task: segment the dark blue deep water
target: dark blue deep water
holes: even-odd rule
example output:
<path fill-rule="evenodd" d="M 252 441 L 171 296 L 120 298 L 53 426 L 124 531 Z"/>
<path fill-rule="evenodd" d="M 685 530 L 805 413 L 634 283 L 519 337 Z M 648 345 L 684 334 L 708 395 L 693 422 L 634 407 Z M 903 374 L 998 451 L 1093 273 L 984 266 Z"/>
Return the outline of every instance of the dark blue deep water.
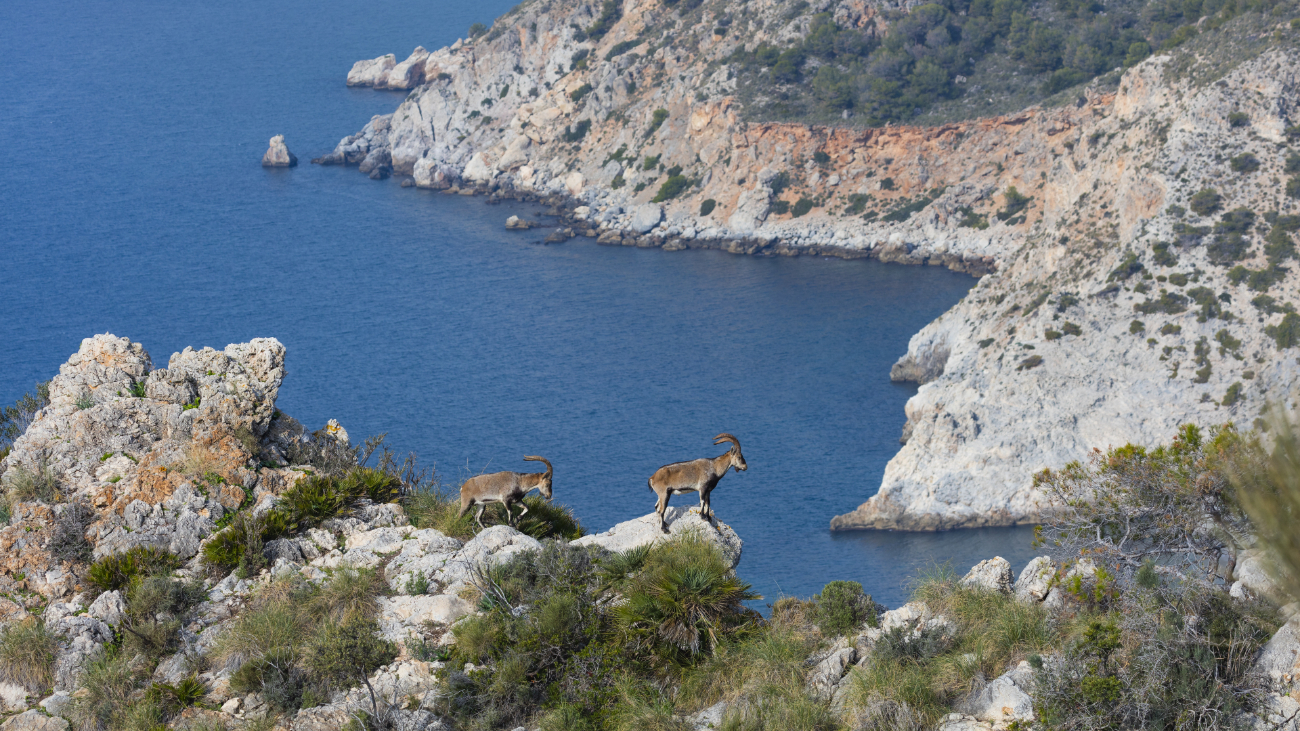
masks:
<path fill-rule="evenodd" d="M 473 22 L 489 22 L 515 0 L 310 0 L 84 1 L 7 0 L 0 4 L 0 134 L 8 154 L 0 171 L 0 400 L 6 403 L 53 374 L 84 337 L 107 331 L 143 342 L 159 367 L 178 349 L 274 336 L 287 344 L 289 374 L 278 405 L 312 427 L 337 417 L 356 438 L 386 431 L 393 447 L 416 451 L 451 483 L 482 469 L 523 469 L 522 454 L 546 454 L 556 465 L 556 494 L 592 531 L 649 512 L 655 503 L 645 480 L 662 463 L 718 453 L 710 438 L 724 430 L 739 435 L 751 469 L 726 477 L 714 495 L 714 509 L 746 539 L 741 574 L 766 596 L 813 594 L 830 579 L 854 579 L 891 606 L 904 600 L 906 580 L 929 563 L 950 561 L 959 569 L 998 553 L 1020 566 L 1031 553 L 1026 529 L 965 531 L 942 534 L 828 533 L 828 521 L 874 494 L 904 422 L 903 404 L 916 389 L 888 382 L 888 370 L 913 333 L 959 300 L 974 280 L 952 272 L 857 261 L 751 258 L 716 252 L 605 248 L 583 239 L 548 248 L 529 244 L 537 236 L 503 230 L 508 214 L 536 215 L 535 205 L 501 205 L 370 181 L 354 170 L 306 165 L 376 114 L 393 111 L 401 94 L 345 88 L 343 81 L 353 60 L 451 43 Z M 281 132 L 304 164 L 290 171 L 264 171 L 258 164 L 268 138 Z"/>

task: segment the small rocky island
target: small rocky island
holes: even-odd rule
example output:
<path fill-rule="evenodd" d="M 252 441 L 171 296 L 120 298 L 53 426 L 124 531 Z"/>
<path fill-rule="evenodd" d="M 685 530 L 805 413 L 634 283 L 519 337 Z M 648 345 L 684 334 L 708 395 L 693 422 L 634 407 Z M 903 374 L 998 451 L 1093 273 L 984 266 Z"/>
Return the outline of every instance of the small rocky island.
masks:
<path fill-rule="evenodd" d="M 298 162 L 297 157 L 288 150 L 283 135 L 276 135 L 270 139 L 269 146 L 262 159 L 261 163 L 263 167 L 291 167 L 296 166 Z"/>

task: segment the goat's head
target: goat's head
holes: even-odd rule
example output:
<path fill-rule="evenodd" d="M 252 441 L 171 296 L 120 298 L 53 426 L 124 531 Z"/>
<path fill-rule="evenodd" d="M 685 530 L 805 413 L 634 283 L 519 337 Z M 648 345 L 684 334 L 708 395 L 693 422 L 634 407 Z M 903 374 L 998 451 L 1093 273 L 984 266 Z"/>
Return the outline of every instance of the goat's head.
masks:
<path fill-rule="evenodd" d="M 547 459 L 539 456 L 526 456 L 522 459 L 526 461 L 537 461 L 546 464 L 546 471 L 542 475 L 538 485 L 539 490 L 546 500 L 551 500 L 553 495 L 552 484 L 552 480 L 553 472 L 551 464 Z"/>
<path fill-rule="evenodd" d="M 738 471 L 743 471 L 747 470 L 747 464 L 741 451 L 741 446 L 737 438 L 728 433 L 723 433 L 714 438 L 714 445 L 730 442 L 733 445 L 728 454 L 731 456 L 731 466 Z"/>

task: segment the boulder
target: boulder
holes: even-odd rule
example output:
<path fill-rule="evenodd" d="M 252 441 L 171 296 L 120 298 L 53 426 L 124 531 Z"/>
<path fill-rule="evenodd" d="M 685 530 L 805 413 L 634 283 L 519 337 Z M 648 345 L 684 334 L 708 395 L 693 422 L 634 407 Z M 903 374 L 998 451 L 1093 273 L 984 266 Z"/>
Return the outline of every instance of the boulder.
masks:
<path fill-rule="evenodd" d="M 614 552 L 623 552 L 642 545 L 651 545 L 671 538 L 689 533 L 696 533 L 718 546 L 733 568 L 739 563 L 744 543 L 731 527 L 719 521 L 712 524 L 699 516 L 698 507 L 669 506 L 664 514 L 670 533 L 664 534 L 660 528 L 658 515 L 654 513 L 621 523 L 602 533 L 583 536 L 570 544 L 580 546 L 595 545 Z"/>
<path fill-rule="evenodd" d="M 4 712 L 11 713 L 26 710 L 28 706 L 27 699 L 28 692 L 24 686 L 6 682 L 0 682 L 0 707 Z"/>
<path fill-rule="evenodd" d="M 412 89 L 424 82 L 426 62 L 430 55 L 428 51 L 421 46 L 417 46 L 406 60 L 393 66 L 384 77 L 382 88 L 401 90 L 407 90 Z M 377 84 L 375 88 L 380 88 Z"/>
<path fill-rule="evenodd" d="M 653 203 L 648 203 L 637 207 L 632 216 L 630 224 L 631 230 L 639 234 L 645 234 L 657 227 L 662 219 L 662 209 L 660 205 Z"/>
<path fill-rule="evenodd" d="M 69 724 L 65 719 L 45 715 L 42 711 L 30 710 L 11 717 L 0 724 L 0 731 L 67 731 Z"/>
<path fill-rule="evenodd" d="M 540 542 L 508 526 L 496 525 L 482 531 L 447 560 L 445 567 L 433 577 L 446 587 L 447 592 L 455 592 L 457 588 L 470 585 L 478 567 L 497 565 L 520 553 L 541 550 Z"/>
<path fill-rule="evenodd" d="M 292 167 L 297 165 L 298 160 L 288 149 L 285 143 L 283 135 L 274 135 L 269 142 L 269 146 L 262 159 L 261 163 L 262 167 Z"/>
<path fill-rule="evenodd" d="M 754 189 L 742 192 L 739 197 L 736 209 L 728 219 L 727 225 L 731 229 L 742 234 L 752 233 L 765 221 L 770 209 L 771 190 L 763 185 Z"/>
<path fill-rule="evenodd" d="M 1248 549 L 1240 553 L 1234 572 L 1234 577 L 1240 585 L 1237 590 L 1244 589 L 1256 597 L 1275 598 L 1280 594 L 1275 582 L 1269 574 L 1266 554 L 1260 549 Z"/>
<path fill-rule="evenodd" d="M 1300 668 L 1300 622 L 1294 620 L 1288 622 L 1281 627 L 1264 647 L 1256 659 L 1255 670 L 1259 675 L 1270 680 L 1276 685 L 1288 685 L 1296 681 Z"/>
<path fill-rule="evenodd" d="M 102 594 L 88 607 L 88 614 L 92 617 L 100 619 L 109 625 L 116 627 L 127 612 L 127 607 L 120 591 L 114 590 Z"/>
<path fill-rule="evenodd" d="M 993 727 L 990 723 L 981 721 L 965 715 L 954 713 L 945 717 L 936 728 L 936 731 L 992 731 Z"/>
<path fill-rule="evenodd" d="M 960 581 L 959 585 L 1007 594 L 1011 593 L 1013 585 L 1013 575 L 1010 563 L 1002 557 L 996 557 L 981 562 L 972 568 Z"/>
<path fill-rule="evenodd" d="M 456 596 L 444 595 L 420 595 L 384 597 L 378 598 L 381 633 L 385 639 L 400 643 L 412 636 L 419 636 L 423 624 L 428 621 L 448 626 L 474 611 L 474 606 L 469 602 Z"/>
<path fill-rule="evenodd" d="M 381 86 L 386 84 L 388 74 L 396 65 L 396 59 L 394 54 L 388 54 L 374 59 L 356 61 L 347 76 L 347 86 Z"/>
<path fill-rule="evenodd" d="M 1051 583 L 1055 573 L 1055 569 L 1050 558 L 1045 556 L 1039 556 L 1030 561 L 1022 571 L 1014 586 L 1015 597 L 1020 601 L 1026 603 L 1042 602 L 1046 599 L 1051 588 Z"/>
<path fill-rule="evenodd" d="M 953 709 L 977 719 L 994 723 L 1008 723 L 1012 721 L 1033 721 L 1033 702 L 1029 692 L 1033 679 L 1033 671 L 1028 663 L 1022 661 L 1017 667 L 997 678 L 982 688 L 972 692 L 969 696 L 955 705 Z"/>
<path fill-rule="evenodd" d="M 509 230 L 526 230 L 535 226 L 536 224 L 530 221 L 521 218 L 515 215 L 512 215 L 506 219 L 506 228 Z"/>
<path fill-rule="evenodd" d="M 853 647 L 847 647 L 834 652 L 824 659 L 810 672 L 807 682 L 810 693 L 826 701 L 830 700 L 844 675 L 857 659 L 857 650 Z"/>
<path fill-rule="evenodd" d="M 728 707 L 726 701 L 721 701 L 696 713 L 687 716 L 685 720 L 690 726 L 693 731 L 708 731 L 722 728 L 723 718 Z"/>

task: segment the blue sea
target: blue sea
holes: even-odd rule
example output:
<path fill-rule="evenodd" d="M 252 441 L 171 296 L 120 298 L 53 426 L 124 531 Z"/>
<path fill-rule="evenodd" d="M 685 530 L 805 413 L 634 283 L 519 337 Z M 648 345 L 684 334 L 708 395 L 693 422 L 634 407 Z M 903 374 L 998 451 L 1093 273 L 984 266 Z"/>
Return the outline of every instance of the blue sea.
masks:
<path fill-rule="evenodd" d="M 9 403 L 56 371 L 86 336 L 107 331 L 142 342 L 160 367 L 177 350 L 275 336 L 288 348 L 288 374 L 278 406 L 313 428 L 335 417 L 357 438 L 384 432 L 394 449 L 415 451 L 451 485 L 482 470 L 529 469 L 521 455 L 544 454 L 555 464 L 555 499 L 572 507 L 588 531 L 599 531 L 654 509 L 646 478 L 662 463 L 720 453 L 711 438 L 724 430 L 740 437 L 750 470 L 725 477 L 713 495 L 714 510 L 746 541 L 739 573 L 770 601 L 782 595 L 811 595 L 832 579 L 857 580 L 881 602 L 899 605 L 918 569 L 948 561 L 959 570 L 994 554 L 1009 558 L 1017 570 L 1032 556 L 1029 528 L 913 534 L 887 532 L 829 533 L 828 521 L 877 492 L 886 462 L 898 451 L 904 404 L 916 387 L 890 383 L 887 373 L 913 333 L 960 300 L 975 280 L 947 270 L 808 257 L 765 259 L 710 252 L 601 247 L 581 238 L 556 246 L 535 246 L 536 232 L 507 232 L 506 216 L 538 217 L 538 206 L 436 194 L 371 180 L 351 169 L 306 164 L 402 100 L 401 93 L 345 88 L 345 74 L 356 59 L 445 45 L 510 8 L 506 0 L 307 0 L 87 1 L 6 0 L 0 7 L 0 134 L 8 151 L 0 183 L 0 402 Z M 292 170 L 263 170 L 259 159 L 274 134 L 282 134 L 303 164 Z"/>

